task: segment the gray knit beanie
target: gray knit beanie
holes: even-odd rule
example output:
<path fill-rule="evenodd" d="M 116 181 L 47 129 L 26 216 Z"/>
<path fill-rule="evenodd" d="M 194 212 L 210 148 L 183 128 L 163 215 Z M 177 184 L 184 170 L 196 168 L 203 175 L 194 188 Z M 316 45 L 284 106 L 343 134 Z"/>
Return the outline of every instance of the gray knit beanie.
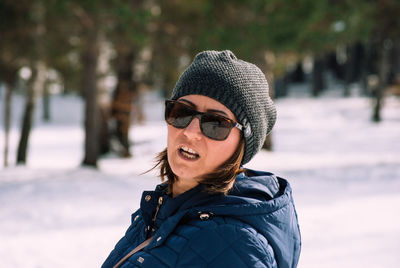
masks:
<path fill-rule="evenodd" d="M 239 59 L 229 50 L 219 52 L 217 51 L 206 51 L 199 53 L 189 67 L 182 74 L 176 84 L 172 94 L 171 99 L 176 100 L 183 96 L 194 94 L 207 96 L 220 102 L 230 109 L 237 119 L 244 127 L 243 132 L 243 136 L 245 140 L 245 150 L 242 162 L 242 165 L 248 163 L 257 152 L 261 149 L 266 137 L 272 129 L 276 120 L 276 110 L 268 92 L 268 85 L 265 76 L 257 66 Z"/>

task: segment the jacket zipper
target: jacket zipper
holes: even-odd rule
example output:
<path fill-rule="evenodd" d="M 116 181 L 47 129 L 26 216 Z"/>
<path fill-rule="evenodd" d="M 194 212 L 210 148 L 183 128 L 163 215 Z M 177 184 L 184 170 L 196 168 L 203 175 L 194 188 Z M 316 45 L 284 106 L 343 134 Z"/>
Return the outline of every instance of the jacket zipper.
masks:
<path fill-rule="evenodd" d="M 163 197 L 159 197 L 158 202 L 158 204 L 156 208 L 156 211 L 152 220 L 154 225 L 155 222 L 158 214 L 158 213 L 163 201 Z"/>

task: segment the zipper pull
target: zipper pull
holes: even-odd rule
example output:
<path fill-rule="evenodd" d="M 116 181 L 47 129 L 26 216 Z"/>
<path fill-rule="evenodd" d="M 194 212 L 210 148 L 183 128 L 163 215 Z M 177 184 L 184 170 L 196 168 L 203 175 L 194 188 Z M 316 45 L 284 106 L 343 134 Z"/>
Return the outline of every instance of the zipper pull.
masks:
<path fill-rule="evenodd" d="M 156 219 L 158 213 L 163 201 L 163 197 L 159 197 L 158 202 L 158 204 L 156 208 L 156 211 L 152 220 L 153 222 L 154 223 Z"/>

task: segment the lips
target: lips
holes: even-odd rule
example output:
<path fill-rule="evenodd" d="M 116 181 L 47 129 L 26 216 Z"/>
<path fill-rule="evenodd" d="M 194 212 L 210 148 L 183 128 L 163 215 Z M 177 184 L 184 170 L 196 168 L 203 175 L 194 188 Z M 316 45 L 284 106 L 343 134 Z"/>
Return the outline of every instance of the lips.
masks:
<path fill-rule="evenodd" d="M 186 146 L 181 146 L 178 151 L 180 155 L 186 159 L 191 160 L 195 160 L 199 158 L 200 156 L 196 151 Z"/>

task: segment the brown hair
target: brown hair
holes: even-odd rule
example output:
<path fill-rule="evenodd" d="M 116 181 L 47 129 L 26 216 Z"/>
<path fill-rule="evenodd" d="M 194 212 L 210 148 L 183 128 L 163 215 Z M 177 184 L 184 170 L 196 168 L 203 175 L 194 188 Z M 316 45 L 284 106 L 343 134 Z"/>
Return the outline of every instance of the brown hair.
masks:
<path fill-rule="evenodd" d="M 205 191 L 211 193 L 221 193 L 226 194 L 232 187 L 234 183 L 237 174 L 245 171 L 245 169 L 239 167 L 241 163 L 244 153 L 244 139 L 242 138 L 239 143 L 238 147 L 232 156 L 215 170 L 214 172 L 207 174 L 198 182 L 205 186 Z M 169 192 L 171 192 L 173 184 L 177 179 L 170 166 L 168 161 L 167 152 L 167 148 L 166 148 L 156 156 L 156 164 L 151 170 L 159 166 L 160 170 L 159 177 L 168 184 Z"/>

